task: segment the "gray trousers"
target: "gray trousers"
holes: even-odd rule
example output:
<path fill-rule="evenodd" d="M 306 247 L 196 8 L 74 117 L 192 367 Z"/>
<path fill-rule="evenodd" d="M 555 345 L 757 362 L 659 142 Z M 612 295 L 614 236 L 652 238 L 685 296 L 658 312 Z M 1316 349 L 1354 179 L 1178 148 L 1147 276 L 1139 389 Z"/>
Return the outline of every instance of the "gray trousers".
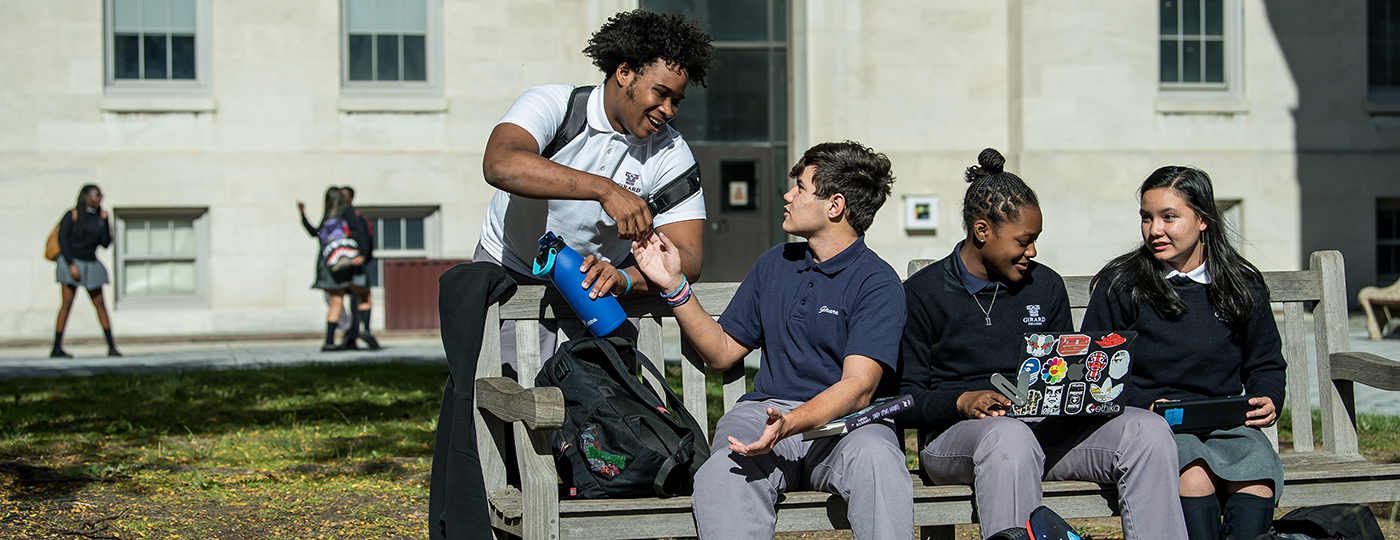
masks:
<path fill-rule="evenodd" d="M 1179 497 L 1179 475 L 1173 434 L 1162 417 L 1143 409 L 1128 407 L 1122 415 L 1103 419 L 1053 417 L 1040 421 L 998 417 L 960 421 L 925 446 L 919 454 L 922 468 L 936 484 L 972 484 L 982 539 L 1011 527 L 1024 527 L 1030 513 L 1041 504 L 1041 480 L 1078 480 L 1117 485 L 1124 538 L 1131 540 L 1187 540 L 1187 534 Z"/>
<path fill-rule="evenodd" d="M 803 442 L 800 434 L 778 442 L 769 454 L 747 456 L 729 451 L 727 437 L 732 436 L 746 444 L 757 440 L 765 427 L 767 406 L 790 412 L 803 402 L 784 400 L 740 402 L 717 422 L 710 456 L 696 475 L 692 507 L 700 539 L 772 539 L 777 519 L 775 505 L 781 493 L 792 490 L 821 490 L 840 495 L 848 504 L 847 517 L 856 540 L 914 538 L 912 484 L 898 437 L 889 423 L 872 423 L 844 435 Z"/>

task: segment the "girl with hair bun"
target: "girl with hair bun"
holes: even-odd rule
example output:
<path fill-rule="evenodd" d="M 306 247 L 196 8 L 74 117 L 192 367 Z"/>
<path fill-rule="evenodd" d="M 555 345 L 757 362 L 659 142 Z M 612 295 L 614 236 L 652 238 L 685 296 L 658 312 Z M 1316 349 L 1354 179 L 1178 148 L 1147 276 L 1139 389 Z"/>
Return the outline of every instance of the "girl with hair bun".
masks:
<path fill-rule="evenodd" d="M 1117 485 L 1125 538 L 1187 539 L 1176 490 L 1177 478 L 1170 429 L 1162 418 L 1145 410 L 1130 408 L 1117 417 L 1084 417 L 1016 418 L 1005 416 L 1012 403 L 992 387 L 990 375 L 1019 372 L 1024 333 L 1073 331 L 1070 307 L 1063 279 L 1053 270 L 1033 261 L 1043 218 L 1036 194 L 1017 175 L 1004 171 L 1005 158 L 992 148 L 978 155 L 978 165 L 966 169 L 967 188 L 962 213 L 966 236 L 949 255 L 906 279 L 907 320 L 901 346 L 901 392 L 914 396 L 914 406 L 898 416 L 902 426 L 919 428 L 920 468 L 936 484 L 973 484 L 982 538 L 1026 524 L 1029 514 L 1041 504 L 1041 480 L 1083 480 Z"/>
<path fill-rule="evenodd" d="M 1155 170 L 1138 189 L 1143 244 L 1108 263 L 1091 281 L 1092 296 L 1082 325 L 1085 330 L 1136 330 L 1136 359 L 1130 380 L 1131 405 L 1150 410 L 1158 400 L 1232 396 L 1248 393 L 1253 409 L 1240 419 L 1242 426 L 1203 434 L 1175 434 L 1180 498 L 1192 540 L 1251 539 L 1268 531 L 1282 482 L 1282 465 L 1268 438 L 1258 429 L 1274 425 L 1284 391 L 1286 366 L 1263 275 L 1231 245 L 1215 201 L 1211 180 L 1203 170 L 1170 165 Z"/>

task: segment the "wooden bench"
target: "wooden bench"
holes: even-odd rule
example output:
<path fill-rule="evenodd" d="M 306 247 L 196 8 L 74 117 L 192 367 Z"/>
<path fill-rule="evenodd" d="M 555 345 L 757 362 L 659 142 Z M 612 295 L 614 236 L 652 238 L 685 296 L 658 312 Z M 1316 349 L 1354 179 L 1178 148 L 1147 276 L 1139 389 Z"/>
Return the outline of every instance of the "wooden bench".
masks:
<path fill-rule="evenodd" d="M 1369 354 L 1349 352 L 1343 261 L 1338 251 L 1312 253 L 1310 270 L 1265 273 L 1273 301 L 1284 304 L 1284 354 L 1288 360 L 1289 396 L 1294 434 L 1292 452 L 1284 452 L 1285 478 L 1282 506 L 1400 501 L 1400 465 L 1374 465 L 1359 456 L 1354 418 L 1353 381 L 1388 390 L 1400 390 L 1400 363 Z M 500 377 L 499 333 L 487 330 L 476 380 L 476 415 L 483 471 L 490 500 L 492 521 L 499 538 L 511 533 L 526 539 L 605 539 L 690 537 L 696 534 L 688 497 L 611 500 L 561 501 L 547 431 L 562 425 L 562 397 L 556 388 L 529 388 L 540 365 L 539 343 L 531 331 L 517 331 L 519 382 Z M 969 486 L 927 486 L 914 476 L 915 523 L 922 538 L 952 539 L 954 525 L 974 523 L 972 490 Z M 523 328 L 557 316 L 566 334 L 579 335 L 581 328 L 560 295 L 537 286 L 519 288 L 488 309 L 487 329 L 495 328 L 499 320 L 516 320 Z M 837 496 L 819 492 L 790 492 L 779 498 L 777 532 L 847 529 L 845 503 Z M 1117 496 L 1113 486 L 1084 482 L 1045 482 L 1044 503 L 1066 518 L 1115 516 Z M 622 301 L 629 314 L 641 317 L 639 347 L 653 362 L 663 361 L 661 318 L 671 314 L 662 299 L 649 296 Z M 1305 304 L 1315 304 L 1313 318 L 1321 393 L 1323 450 L 1314 450 L 1308 392 Z M 703 363 L 682 343 L 681 390 L 686 407 L 700 418 L 706 410 Z M 721 313 L 735 292 L 737 283 L 696 283 L 695 295 L 713 316 Z M 738 366 L 723 374 L 723 401 L 726 412 L 744 391 L 743 369 Z M 1066 277 L 1072 308 L 1081 309 L 1087 305 L 1089 276 Z M 508 485 L 504 453 L 507 438 L 514 440 L 520 485 Z M 909 263 L 910 274 L 933 261 L 920 260 Z M 649 385 L 665 384 L 646 376 Z M 1270 437 L 1276 441 L 1276 429 L 1270 429 Z"/>
<path fill-rule="evenodd" d="M 1397 318 L 1391 312 L 1392 308 L 1400 310 L 1400 279 L 1391 285 L 1383 288 L 1371 286 L 1363 287 L 1358 293 L 1358 301 L 1362 306 L 1365 313 L 1369 337 L 1373 340 L 1381 340 L 1385 334 L 1389 332 L 1390 322 L 1395 322 Z M 1376 315 L 1379 310 L 1379 319 Z"/>

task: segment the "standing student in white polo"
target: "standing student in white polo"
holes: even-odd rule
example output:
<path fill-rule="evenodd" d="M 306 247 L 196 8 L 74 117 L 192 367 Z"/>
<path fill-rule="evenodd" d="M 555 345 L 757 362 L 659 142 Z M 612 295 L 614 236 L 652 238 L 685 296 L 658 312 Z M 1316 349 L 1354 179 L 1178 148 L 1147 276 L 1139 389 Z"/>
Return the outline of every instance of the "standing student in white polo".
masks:
<path fill-rule="evenodd" d="M 703 257 L 704 194 L 698 193 L 657 216 L 651 216 L 647 203 L 656 190 L 696 165 L 682 136 L 666 124 L 675 116 L 689 84 L 704 84 L 706 72 L 712 65 L 712 38 L 694 23 L 681 17 L 638 10 L 616 14 L 593 35 L 584 51 L 606 77 L 588 96 L 585 129 L 549 158 L 541 156 L 565 118 L 573 87 L 566 85 L 536 86 L 519 97 L 491 133 L 482 162 L 486 181 L 499 190 L 490 201 L 474 260 L 501 264 L 518 283 L 544 283 L 530 275 L 540 236 L 551 230 L 582 255 L 591 296 L 657 290 L 629 261 L 630 241 L 647 239 L 655 229 L 664 232 L 681 251 L 683 273 L 693 281 L 700 275 Z M 502 326 L 502 343 L 513 349 L 514 328 L 508 323 Z M 553 328 L 541 338 L 542 354 L 553 352 Z"/>

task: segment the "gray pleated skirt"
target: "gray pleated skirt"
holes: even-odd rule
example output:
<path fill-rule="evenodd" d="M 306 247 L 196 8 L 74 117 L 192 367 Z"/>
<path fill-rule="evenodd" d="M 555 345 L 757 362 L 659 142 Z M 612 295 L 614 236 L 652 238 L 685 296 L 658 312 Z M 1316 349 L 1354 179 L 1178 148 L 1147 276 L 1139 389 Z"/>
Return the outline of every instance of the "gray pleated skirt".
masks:
<path fill-rule="evenodd" d="M 60 254 L 56 260 L 56 282 L 71 285 L 89 290 L 98 289 L 109 282 L 107 270 L 101 262 L 96 260 L 91 261 L 77 260 L 72 261 L 80 270 L 80 279 L 74 280 L 69 271 L 69 262 Z"/>
<path fill-rule="evenodd" d="M 1272 479 L 1276 505 L 1283 489 L 1283 470 L 1281 462 L 1268 439 L 1259 429 L 1243 426 L 1225 430 L 1216 430 L 1208 434 L 1178 434 L 1174 436 L 1178 449 L 1179 467 L 1184 468 L 1187 464 L 1199 459 L 1204 460 L 1214 474 L 1224 480 L 1240 482 Z"/>

